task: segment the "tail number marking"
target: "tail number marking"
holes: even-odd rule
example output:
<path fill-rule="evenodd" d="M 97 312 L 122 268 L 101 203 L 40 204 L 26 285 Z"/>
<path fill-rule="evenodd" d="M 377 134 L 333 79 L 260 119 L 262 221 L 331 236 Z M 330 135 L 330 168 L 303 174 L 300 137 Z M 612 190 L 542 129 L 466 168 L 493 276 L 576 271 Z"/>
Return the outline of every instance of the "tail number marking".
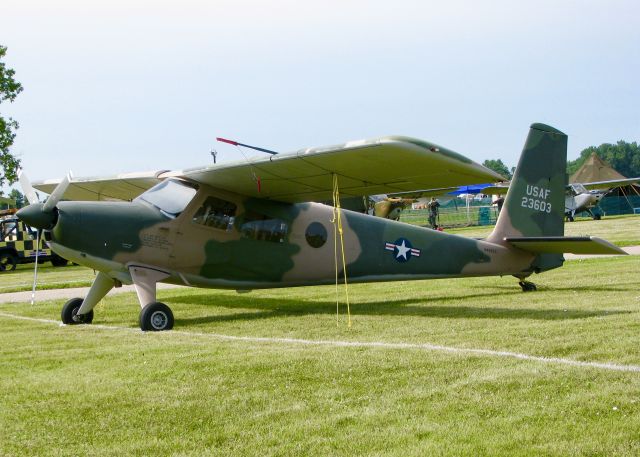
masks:
<path fill-rule="evenodd" d="M 526 190 L 527 197 L 523 195 L 521 205 L 522 207 L 536 210 L 542 212 L 550 213 L 552 208 L 551 203 L 547 202 L 546 200 L 550 193 L 550 190 L 539 186 L 527 185 Z"/>
<path fill-rule="evenodd" d="M 536 199 L 524 196 L 522 199 L 521 206 L 525 208 L 533 209 L 537 211 L 549 213 L 551 212 L 552 207 L 551 203 Z"/>

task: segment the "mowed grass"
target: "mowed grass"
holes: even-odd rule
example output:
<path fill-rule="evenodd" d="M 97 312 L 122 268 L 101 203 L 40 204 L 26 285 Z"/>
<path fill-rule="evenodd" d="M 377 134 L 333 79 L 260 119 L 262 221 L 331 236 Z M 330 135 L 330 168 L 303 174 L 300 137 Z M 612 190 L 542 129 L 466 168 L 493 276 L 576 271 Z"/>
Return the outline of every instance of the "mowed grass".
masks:
<path fill-rule="evenodd" d="M 564 226 L 565 228 L 565 236 L 595 236 L 606 240 L 621 247 L 628 246 L 640 245 L 640 215 L 622 215 L 620 216 L 608 216 L 600 220 L 593 220 L 589 218 L 579 218 L 574 222 L 566 222 Z M 473 227 L 456 228 L 446 229 L 447 233 L 453 233 L 469 237 L 475 237 L 482 238 L 487 236 L 493 230 L 494 226 L 475 226 Z"/>
<path fill-rule="evenodd" d="M 83 266 L 71 265 L 60 267 L 53 267 L 48 261 L 47 263 L 38 265 L 37 288 L 38 290 L 80 287 L 90 286 L 95 276 L 94 271 Z M 17 266 L 14 271 L 6 271 L 0 272 L 0 294 L 3 293 L 31 290 L 33 285 L 34 273 L 34 268 L 35 264 L 22 264 Z"/>
<path fill-rule="evenodd" d="M 57 320 L 62 302 L 0 305 L 0 455 L 417 455 L 638 455 L 640 451 L 640 373 L 485 355 L 410 348 L 318 345 L 269 338 L 362 342 L 427 343 L 457 348 L 479 348 L 574 360 L 640 366 L 640 258 L 628 256 L 566 262 L 564 267 L 533 278 L 540 291 L 522 294 L 515 278 L 481 278 L 350 285 L 352 326 L 349 330 L 342 305 L 337 326 L 334 286 L 260 291 L 244 294 L 183 288 L 159 291 L 159 298 L 173 307 L 177 331 L 144 334 L 137 329 L 138 304 L 133 293 L 107 297 L 96 309 L 95 325 L 61 327 L 55 323 L 13 319 L 5 314 Z M 250 337 L 245 340 L 230 340 L 219 336 Z"/>

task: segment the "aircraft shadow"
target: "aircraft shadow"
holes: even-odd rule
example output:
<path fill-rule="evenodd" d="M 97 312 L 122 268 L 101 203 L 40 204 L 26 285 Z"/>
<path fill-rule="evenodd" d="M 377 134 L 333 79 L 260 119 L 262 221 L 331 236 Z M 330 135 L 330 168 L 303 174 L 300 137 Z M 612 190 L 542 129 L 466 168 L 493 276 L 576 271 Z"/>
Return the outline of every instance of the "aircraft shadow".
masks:
<path fill-rule="evenodd" d="M 561 287 L 545 285 L 538 285 L 538 289 L 540 292 L 547 291 L 573 291 L 577 290 L 584 291 L 605 292 L 628 291 L 632 291 L 637 290 L 638 282 L 629 282 L 625 283 L 617 283 L 616 286 L 596 285 L 598 284 L 576 286 L 568 287 L 570 286 Z M 501 285 L 499 286 L 492 286 L 492 288 L 502 290 L 513 290 L 513 287 Z"/>
<path fill-rule="evenodd" d="M 546 321 L 579 319 L 631 313 L 629 311 L 612 310 L 602 311 L 591 311 L 556 309 L 537 309 L 514 307 L 478 307 L 462 305 L 442 305 L 442 303 L 485 297 L 493 294 L 489 292 L 452 297 L 443 296 L 424 298 L 390 300 L 371 302 L 351 303 L 351 315 L 387 316 L 462 319 L 529 319 Z M 239 296 L 222 296 L 203 293 L 194 295 L 176 295 L 171 297 L 173 302 L 193 305 L 221 307 L 241 311 L 229 314 L 194 317 L 176 318 L 176 323 L 185 326 L 209 323 L 277 318 L 294 316 L 317 315 L 331 315 L 336 313 L 336 303 L 322 300 L 313 300 L 305 301 L 289 299 Z M 341 314 L 345 312 L 344 303 L 341 303 Z M 523 294 L 518 291 L 512 294 Z"/>

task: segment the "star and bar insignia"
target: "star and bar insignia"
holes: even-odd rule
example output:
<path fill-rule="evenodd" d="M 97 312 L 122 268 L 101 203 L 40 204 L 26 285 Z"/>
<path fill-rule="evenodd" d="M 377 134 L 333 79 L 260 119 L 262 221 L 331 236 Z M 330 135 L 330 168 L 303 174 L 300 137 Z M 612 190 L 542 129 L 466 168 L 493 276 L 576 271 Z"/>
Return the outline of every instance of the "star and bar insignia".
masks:
<path fill-rule="evenodd" d="M 385 243 L 385 250 L 393 251 L 395 260 L 403 263 L 408 261 L 412 257 L 419 257 L 422 250 L 414 248 L 409 240 L 405 238 L 398 238 L 394 243 L 388 242 Z"/>

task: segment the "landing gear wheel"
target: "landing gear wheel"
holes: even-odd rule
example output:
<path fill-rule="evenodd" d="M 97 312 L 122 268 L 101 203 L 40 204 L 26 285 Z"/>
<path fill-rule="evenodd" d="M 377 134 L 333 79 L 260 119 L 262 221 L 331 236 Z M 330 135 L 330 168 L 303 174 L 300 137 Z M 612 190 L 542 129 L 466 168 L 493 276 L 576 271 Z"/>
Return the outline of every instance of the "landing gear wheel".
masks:
<path fill-rule="evenodd" d="M 593 216 L 593 220 L 601 220 L 601 214 L 597 213 Z"/>
<path fill-rule="evenodd" d="M 9 252 L 5 252 L 0 254 L 0 271 L 13 271 L 16 267 L 17 261 L 15 256 Z"/>
<path fill-rule="evenodd" d="M 163 303 L 159 302 L 155 302 L 148 304 L 141 310 L 139 318 L 139 324 L 142 331 L 163 331 L 172 329 L 174 324 L 174 318 L 171 309 Z"/>
<path fill-rule="evenodd" d="M 526 292 L 537 291 L 537 288 L 535 284 L 531 282 L 525 281 L 520 281 L 519 284 L 522 289 L 523 292 Z"/>
<path fill-rule="evenodd" d="M 574 222 L 574 217 L 572 216 L 567 216 L 568 223 L 569 222 Z"/>
<path fill-rule="evenodd" d="M 88 313 L 80 315 L 77 314 L 83 302 L 83 298 L 73 298 L 66 302 L 63 306 L 61 313 L 61 319 L 63 323 L 67 325 L 88 324 L 92 322 L 94 316 L 93 309 Z"/>

